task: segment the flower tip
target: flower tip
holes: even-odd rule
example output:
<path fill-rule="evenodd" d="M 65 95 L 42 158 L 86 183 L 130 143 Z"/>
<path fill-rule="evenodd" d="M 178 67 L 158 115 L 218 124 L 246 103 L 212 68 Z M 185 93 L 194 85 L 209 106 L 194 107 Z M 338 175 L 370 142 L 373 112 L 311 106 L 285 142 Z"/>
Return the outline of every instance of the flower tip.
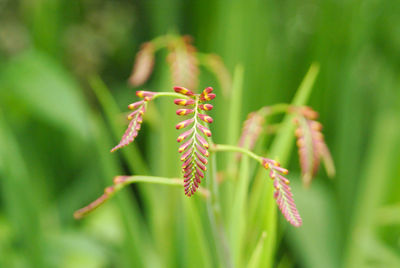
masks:
<path fill-rule="evenodd" d="M 176 93 L 178 93 L 188 96 L 192 96 L 195 94 L 192 91 L 186 88 L 178 86 L 176 86 L 173 88 Z"/>

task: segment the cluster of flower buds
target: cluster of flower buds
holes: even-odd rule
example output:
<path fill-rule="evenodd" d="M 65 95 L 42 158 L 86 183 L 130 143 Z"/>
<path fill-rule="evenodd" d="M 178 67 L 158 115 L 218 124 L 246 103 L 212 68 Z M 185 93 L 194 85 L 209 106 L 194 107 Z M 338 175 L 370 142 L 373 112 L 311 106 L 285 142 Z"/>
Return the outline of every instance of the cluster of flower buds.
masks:
<path fill-rule="evenodd" d="M 180 108 L 175 112 L 180 116 L 190 116 L 190 118 L 184 120 L 176 125 L 176 129 L 190 128 L 178 136 L 177 140 L 179 143 L 183 142 L 177 151 L 182 154 L 181 158 L 184 181 L 185 194 L 190 197 L 196 192 L 207 168 L 207 162 L 209 144 L 206 139 L 211 136 L 211 132 L 207 127 L 207 123 L 212 123 L 213 119 L 204 113 L 214 108 L 211 104 L 205 103 L 215 98 L 215 94 L 212 93 L 213 89 L 211 87 L 207 87 L 201 94 L 196 94 L 190 90 L 182 87 L 174 87 L 175 92 L 179 93 L 185 96 L 185 98 L 179 99 L 175 99 L 174 103 L 179 106 L 183 106 L 185 108 Z"/>
<path fill-rule="evenodd" d="M 154 45 L 150 42 L 147 42 L 142 45 L 140 50 L 137 54 L 132 72 L 129 78 L 129 83 L 133 86 L 139 86 L 145 83 L 149 78 L 153 70 L 154 63 L 155 51 Z"/>
<path fill-rule="evenodd" d="M 269 176 L 273 181 L 273 185 L 275 189 L 274 193 L 274 197 L 276 200 L 278 206 L 284 216 L 293 226 L 298 227 L 302 225 L 302 220 L 296 207 L 295 203 L 293 199 L 293 195 L 289 186 L 289 180 L 282 175 L 288 175 L 288 170 L 281 167 L 277 161 L 270 159 L 266 158 L 262 158 L 262 162 L 264 169 L 270 169 Z"/>
<path fill-rule="evenodd" d="M 251 150 L 253 149 L 263 129 L 263 124 L 264 126 L 265 119 L 263 115 L 256 111 L 249 114 L 248 115 L 246 120 L 243 125 L 242 132 L 239 141 L 239 147 L 242 147 Z M 240 153 L 238 156 L 239 160 L 240 158 Z"/>
<path fill-rule="evenodd" d="M 167 57 L 167 61 L 170 67 L 172 83 L 181 85 L 190 89 L 196 88 L 198 84 L 199 68 L 199 62 L 196 55 L 196 48 L 192 44 L 192 37 L 185 35 L 175 41 L 176 42 L 171 42 L 168 46 L 169 52 Z"/>
<path fill-rule="evenodd" d="M 319 114 L 308 107 L 305 107 L 299 111 L 299 117 L 295 121 L 297 128 L 294 135 L 296 136 L 298 149 L 303 182 L 305 186 L 309 186 L 313 178 L 316 174 L 321 161 L 322 160 L 329 176 L 334 176 L 335 172 L 334 164 L 327 146 L 324 140 L 324 137 L 322 133 L 322 126 L 319 122 L 315 120 Z"/>
<path fill-rule="evenodd" d="M 128 105 L 128 108 L 134 111 L 128 115 L 127 119 L 130 120 L 128 127 L 120 141 L 119 144 L 110 151 L 113 152 L 125 146 L 134 141 L 135 137 L 136 138 L 141 127 L 141 123 L 143 122 L 143 116 L 146 111 L 147 102 L 151 100 L 156 94 L 155 92 L 145 91 L 137 91 L 136 94 L 139 97 L 143 99 L 143 100 L 138 101 Z"/>

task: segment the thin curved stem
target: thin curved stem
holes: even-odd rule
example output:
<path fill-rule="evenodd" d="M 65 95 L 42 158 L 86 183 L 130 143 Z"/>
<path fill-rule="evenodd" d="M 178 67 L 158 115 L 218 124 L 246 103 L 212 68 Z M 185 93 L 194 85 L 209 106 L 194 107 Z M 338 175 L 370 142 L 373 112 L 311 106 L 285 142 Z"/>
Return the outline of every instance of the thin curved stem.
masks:
<path fill-rule="evenodd" d="M 133 183 L 148 183 L 165 185 L 176 186 L 183 186 L 183 181 L 178 178 L 170 178 L 150 176 L 118 176 L 113 179 L 114 185 L 108 187 L 104 189 L 104 194 L 92 202 L 88 205 L 78 210 L 74 214 L 74 218 L 78 219 L 82 218 L 97 208 L 108 200 L 118 192 L 126 186 Z M 209 195 L 208 190 L 204 189 L 200 189 L 199 193 L 200 192 L 203 196 L 208 197 Z"/>
<path fill-rule="evenodd" d="M 244 148 L 236 146 L 231 145 L 219 144 L 215 144 L 210 147 L 210 150 L 214 152 L 225 151 L 239 152 L 240 153 L 245 154 L 250 157 L 259 162 L 262 163 L 262 160 L 260 156 Z"/>

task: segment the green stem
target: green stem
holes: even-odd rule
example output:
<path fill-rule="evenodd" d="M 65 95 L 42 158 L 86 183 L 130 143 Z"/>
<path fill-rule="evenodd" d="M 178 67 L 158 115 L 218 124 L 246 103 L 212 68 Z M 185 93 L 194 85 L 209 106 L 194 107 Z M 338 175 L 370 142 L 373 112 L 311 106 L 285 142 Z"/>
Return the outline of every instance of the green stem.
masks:
<path fill-rule="evenodd" d="M 121 188 L 129 184 L 140 182 L 143 183 L 149 183 L 167 185 L 181 186 L 182 184 L 182 180 L 178 178 L 167 178 L 163 177 L 147 176 L 130 176 L 124 178 L 123 182 L 117 184 L 121 186 Z"/>
<path fill-rule="evenodd" d="M 287 113 L 293 105 L 286 103 L 279 103 L 271 106 L 267 106 L 260 109 L 260 112 L 268 116 L 281 113 Z"/>
<path fill-rule="evenodd" d="M 154 46 L 154 50 L 156 51 L 167 46 L 171 41 L 177 38 L 176 36 L 169 34 L 168 34 L 161 36 L 157 37 L 150 41 L 153 45 Z"/>
<path fill-rule="evenodd" d="M 170 178 L 150 176 L 118 176 L 114 178 L 114 185 L 110 186 L 105 189 L 104 194 L 88 205 L 80 209 L 73 214 L 75 218 L 79 219 L 85 216 L 97 208 L 108 200 L 118 192 L 126 186 L 133 183 L 146 183 L 166 185 L 175 186 L 182 186 L 183 184 L 182 180 L 177 178 Z M 200 192 L 206 197 L 209 195 L 206 189 L 201 189 Z"/>
<path fill-rule="evenodd" d="M 232 145 L 218 144 L 214 144 L 214 145 L 210 147 L 210 150 L 214 152 L 223 151 L 227 151 L 238 152 L 246 155 L 256 160 L 257 162 L 262 163 L 262 161 L 261 156 L 259 156 L 256 154 L 244 148 Z"/>
<path fill-rule="evenodd" d="M 189 99 L 188 97 L 184 95 L 179 93 L 169 92 L 156 92 L 156 94 L 153 98 L 153 100 L 160 97 L 175 97 L 180 98 Z"/>

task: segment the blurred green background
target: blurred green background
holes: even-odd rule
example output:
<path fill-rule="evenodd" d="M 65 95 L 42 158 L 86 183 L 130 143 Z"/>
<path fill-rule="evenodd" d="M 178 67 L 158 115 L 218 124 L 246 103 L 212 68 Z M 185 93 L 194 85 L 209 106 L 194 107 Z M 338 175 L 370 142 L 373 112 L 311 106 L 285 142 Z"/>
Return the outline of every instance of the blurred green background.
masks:
<path fill-rule="evenodd" d="M 292 154 L 290 168 L 293 172 L 295 196 L 305 224 L 299 229 L 286 227 L 275 259 L 276 267 L 400 267 L 400 1 L 366 0 L 294 0 L 290 1 L 220 0 L 185 1 L 181 0 L 0 0 L 0 267 L 209 267 L 210 263 L 202 262 L 206 249 L 202 248 L 188 253 L 182 248 L 189 235 L 194 239 L 207 240 L 208 234 L 196 234 L 200 216 L 194 210 L 189 221 L 181 215 L 180 206 L 162 206 L 184 198 L 182 189 L 159 188 L 157 201 L 149 205 L 155 194 L 147 186 L 131 188 L 82 221 L 74 221 L 72 213 L 98 196 L 115 175 L 149 173 L 156 175 L 175 176 L 179 174 L 178 163 L 170 161 L 177 158 L 174 129 L 160 130 L 157 125 L 167 124 L 155 119 L 145 125 L 135 145 L 121 153 L 110 154 L 109 149 L 116 144 L 126 124 L 120 111 L 126 111 L 126 105 L 136 100 L 133 90 L 127 83 L 135 55 L 142 43 L 170 31 L 192 35 L 199 51 L 220 54 L 231 73 L 239 62 L 244 68 L 243 121 L 247 113 L 266 105 L 290 101 L 312 62 L 320 63 L 320 71 L 309 104 L 319 112 L 325 135 L 337 167 L 337 177 L 331 182 L 322 170 L 310 189 L 303 189 L 298 179 L 299 167 L 296 153 Z M 155 74 L 143 88 L 167 91 L 165 54 L 157 55 Z M 216 114 L 217 121 L 213 126 L 216 142 L 224 143 L 225 129 L 222 116 Z M 200 85 L 219 87 L 211 77 L 203 75 Z M 138 149 L 144 155 L 146 166 L 133 161 Z M 94 92 L 89 81 L 98 86 Z M 99 76 L 110 89 L 104 88 Z"/>

